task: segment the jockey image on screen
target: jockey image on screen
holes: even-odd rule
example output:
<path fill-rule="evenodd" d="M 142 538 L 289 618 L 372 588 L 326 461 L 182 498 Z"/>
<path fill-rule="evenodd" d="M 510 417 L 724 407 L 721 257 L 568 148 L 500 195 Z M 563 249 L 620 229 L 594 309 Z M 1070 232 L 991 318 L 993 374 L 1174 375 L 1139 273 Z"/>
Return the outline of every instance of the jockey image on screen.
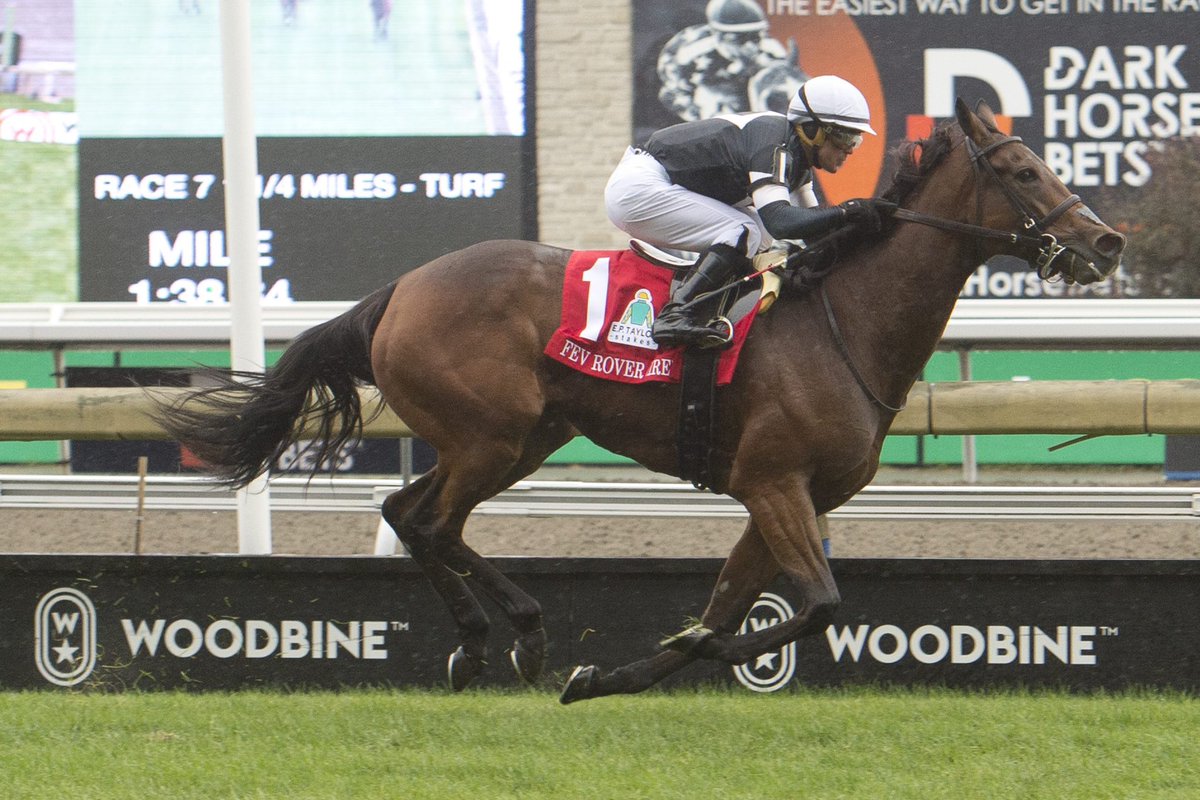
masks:
<path fill-rule="evenodd" d="M 660 346 L 727 346 L 729 331 L 698 317 L 692 300 L 751 270 L 751 257 L 777 246 L 776 241 L 818 237 L 848 223 L 878 232 L 885 209 L 874 199 L 853 199 L 839 206 L 819 208 L 813 184 L 813 170 L 836 173 L 862 142 L 864 135 L 874 135 L 867 101 L 858 89 L 837 75 L 811 77 L 793 96 L 785 113 L 767 111 L 730 114 L 668 126 L 652 134 L 643 147 L 630 147 L 612 173 L 605 192 L 606 210 L 613 224 L 633 237 L 662 248 L 703 253 L 653 323 L 653 338 Z"/>
<path fill-rule="evenodd" d="M 795 47 L 787 48 L 767 35 L 767 18 L 755 0 L 711 0 L 706 8 L 707 23 L 687 27 L 677 33 L 665 44 L 658 58 L 657 71 L 662 84 L 658 97 L 664 106 L 683 120 L 697 120 L 721 114 L 767 109 L 766 101 L 758 102 L 759 97 L 782 97 L 782 107 L 771 109 L 782 112 L 791 93 L 805 77 L 797 66 Z M 780 95 L 770 94 L 754 87 L 765 80 L 772 82 L 796 81 Z"/>

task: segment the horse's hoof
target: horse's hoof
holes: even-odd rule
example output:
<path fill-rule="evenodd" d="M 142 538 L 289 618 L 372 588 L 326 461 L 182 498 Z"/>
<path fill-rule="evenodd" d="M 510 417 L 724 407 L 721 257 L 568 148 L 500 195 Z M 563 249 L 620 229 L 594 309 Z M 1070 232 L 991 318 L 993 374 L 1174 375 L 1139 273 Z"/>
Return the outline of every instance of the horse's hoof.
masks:
<path fill-rule="evenodd" d="M 577 666 L 569 676 L 560 695 L 560 703 L 565 705 L 580 700 L 588 699 L 594 696 L 593 692 L 599 676 L 599 669 L 593 665 L 587 666 Z"/>
<path fill-rule="evenodd" d="M 660 641 L 660 646 L 666 649 L 670 649 L 688 655 L 700 656 L 702 646 L 715 636 L 714 630 L 700 624 L 696 624 Z"/>
<path fill-rule="evenodd" d="M 517 638 L 510 653 L 510 659 L 519 679 L 526 684 L 533 684 L 541 674 L 544 662 L 546 636 L 542 629 L 534 633 Z"/>
<path fill-rule="evenodd" d="M 448 682 L 451 689 L 456 692 L 464 690 L 483 670 L 487 662 L 480 658 L 467 654 L 462 645 L 449 656 L 447 667 Z"/>

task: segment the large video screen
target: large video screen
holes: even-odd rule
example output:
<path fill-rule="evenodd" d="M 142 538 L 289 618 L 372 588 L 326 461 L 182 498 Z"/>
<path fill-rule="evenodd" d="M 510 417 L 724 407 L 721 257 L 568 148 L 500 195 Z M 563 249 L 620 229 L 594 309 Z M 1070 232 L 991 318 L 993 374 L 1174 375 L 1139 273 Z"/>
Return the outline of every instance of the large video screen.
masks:
<path fill-rule="evenodd" d="M 456 0 L 447 4 L 415 0 L 285 0 L 251 3 L 252 80 L 244 89 L 252 94 L 258 149 L 260 212 L 259 254 L 265 298 L 275 301 L 354 300 L 440 254 L 489 238 L 536 238 L 533 144 L 526 81 L 525 0 Z M 60 67 L 56 97 L 38 97 L 37 85 L 12 86 L 2 98 L 42 100 L 32 113 L 74 106 L 74 207 L 65 210 L 77 216 L 77 297 L 43 297 L 44 289 L 10 299 L 201 303 L 225 300 L 227 267 L 222 176 L 223 109 L 220 4 L 214 0 L 41 0 L 35 11 L 20 3 L 12 29 L 23 35 L 21 61 L 31 64 L 42 39 L 57 41 Z"/>

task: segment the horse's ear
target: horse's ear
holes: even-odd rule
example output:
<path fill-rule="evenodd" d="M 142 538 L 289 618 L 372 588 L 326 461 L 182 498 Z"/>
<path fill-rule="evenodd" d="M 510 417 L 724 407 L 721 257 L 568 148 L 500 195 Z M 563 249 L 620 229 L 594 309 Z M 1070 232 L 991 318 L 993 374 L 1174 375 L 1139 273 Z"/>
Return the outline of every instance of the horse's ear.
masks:
<path fill-rule="evenodd" d="M 984 123 L 988 127 L 994 130 L 998 130 L 993 110 L 985 100 L 981 99 L 976 102 L 975 109 L 975 113 Z"/>
<path fill-rule="evenodd" d="M 970 109 L 960 96 L 956 100 L 955 109 L 957 121 L 965 134 L 977 144 L 982 145 L 987 139 L 990 132 L 985 122 Z"/>

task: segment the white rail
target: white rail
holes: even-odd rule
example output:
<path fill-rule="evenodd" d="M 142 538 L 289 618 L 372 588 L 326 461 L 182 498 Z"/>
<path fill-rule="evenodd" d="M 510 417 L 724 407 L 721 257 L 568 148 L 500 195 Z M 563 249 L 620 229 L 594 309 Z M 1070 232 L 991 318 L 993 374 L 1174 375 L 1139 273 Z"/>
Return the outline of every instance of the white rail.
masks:
<path fill-rule="evenodd" d="M 1200 348 L 1200 300 L 1062 299 L 1013 300 L 965 299 L 958 301 L 939 346 L 959 353 L 959 380 L 971 380 L 970 349 L 1193 349 Z M 230 314 L 228 305 L 111 303 L 0 304 L 0 348 L 53 350 L 57 375 L 64 374 L 65 349 L 177 348 L 191 346 L 229 346 Z M 272 346 L 284 345 L 305 330 L 337 315 L 354 305 L 350 302 L 304 302 L 263 305 L 263 339 Z M 977 479 L 974 434 L 963 437 L 963 479 L 970 484 Z M 59 444 L 65 461 L 66 442 Z"/>
<path fill-rule="evenodd" d="M 903 518 L 914 519 L 1183 519 L 1200 517 L 1200 487 L 1026 486 L 989 486 L 871 485 L 829 516 L 834 518 L 855 519 Z M 634 517 L 744 517 L 745 510 L 730 497 L 698 491 L 688 484 L 663 482 L 635 483 L 565 481 L 524 481 L 479 506 L 475 513 L 543 517 L 629 516 Z M 127 510 L 137 508 L 138 478 L 130 476 L 52 476 L 0 475 L 0 508 Z M 283 477 L 271 481 L 271 502 L 273 511 L 377 513 L 382 499 L 402 485 L 399 481 L 341 478 L 312 480 Z M 148 477 L 144 501 L 146 510 L 233 511 L 236 496 L 202 477 Z"/>
<path fill-rule="evenodd" d="M 1133 348 L 1176 348 L 1200 346 L 1200 300 L 1062 299 L 1017 300 L 965 299 L 958 302 L 942 340 L 942 347 L 1076 347 L 1121 346 Z M 230 318 L 229 305 L 151 304 L 93 302 L 89 303 L 0 304 L 0 347 L 25 349 L 155 347 L 228 345 Z M 350 309 L 352 302 L 300 302 L 263 305 L 264 339 L 274 345 L 286 343 L 306 329 Z"/>
<path fill-rule="evenodd" d="M 228 304 L 199 305 L 183 304 L 142 304 L 111 302 L 88 303 L 0 304 L 0 346 L 23 349 L 62 348 L 180 347 L 210 345 L 229 345 L 231 317 Z M 263 304 L 264 340 L 272 344 L 285 344 L 308 328 L 334 317 L 353 306 L 351 302 L 301 302 L 288 304 Z"/>

